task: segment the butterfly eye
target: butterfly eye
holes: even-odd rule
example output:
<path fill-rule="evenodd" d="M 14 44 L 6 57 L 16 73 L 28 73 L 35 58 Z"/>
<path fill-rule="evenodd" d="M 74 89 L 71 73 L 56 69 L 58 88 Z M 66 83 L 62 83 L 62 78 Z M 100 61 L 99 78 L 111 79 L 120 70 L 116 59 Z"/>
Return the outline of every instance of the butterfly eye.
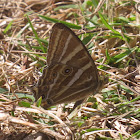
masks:
<path fill-rule="evenodd" d="M 71 67 L 67 67 L 63 69 L 62 74 L 66 75 L 70 75 L 72 73 L 73 69 Z"/>
<path fill-rule="evenodd" d="M 45 95 L 43 93 L 42 95 L 42 99 L 45 99 Z"/>

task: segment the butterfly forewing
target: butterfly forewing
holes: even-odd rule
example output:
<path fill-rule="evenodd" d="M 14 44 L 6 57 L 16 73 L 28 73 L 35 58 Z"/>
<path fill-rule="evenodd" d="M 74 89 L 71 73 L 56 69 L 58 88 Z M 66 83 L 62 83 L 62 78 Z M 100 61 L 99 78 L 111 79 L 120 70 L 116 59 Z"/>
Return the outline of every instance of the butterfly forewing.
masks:
<path fill-rule="evenodd" d="M 53 63 L 61 63 L 69 65 L 69 64 L 73 66 L 80 67 L 81 69 L 82 64 L 84 65 L 86 65 L 82 63 L 93 63 L 90 65 L 95 65 L 91 57 L 87 51 L 87 50 L 81 41 L 74 33 L 74 32 L 64 25 L 60 23 L 58 23 L 53 26 L 52 31 L 50 38 L 48 53 L 47 58 L 47 64 L 49 65 Z M 76 59 L 76 63 L 75 61 Z"/>
<path fill-rule="evenodd" d="M 57 23 L 53 26 L 51 34 L 48 51 L 47 60 L 47 68 L 44 69 L 43 74 L 40 78 L 37 85 L 32 89 L 35 93 L 35 97 L 37 100 L 40 96 L 44 97 L 43 102 L 43 107 L 47 108 L 48 107 L 56 104 L 69 102 L 76 101 L 80 100 L 86 97 L 90 94 L 94 93 L 97 89 L 99 84 L 98 74 L 97 69 L 92 59 L 87 50 L 83 44 L 80 40 L 74 33 L 73 31 L 64 25 L 60 23 Z"/>

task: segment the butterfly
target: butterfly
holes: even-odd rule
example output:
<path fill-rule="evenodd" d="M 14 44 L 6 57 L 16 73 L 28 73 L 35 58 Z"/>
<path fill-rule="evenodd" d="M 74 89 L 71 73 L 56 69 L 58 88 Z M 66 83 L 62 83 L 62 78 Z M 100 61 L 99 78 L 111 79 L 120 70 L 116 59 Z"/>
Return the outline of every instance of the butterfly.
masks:
<path fill-rule="evenodd" d="M 49 41 L 49 45 L 47 55 L 47 65 L 43 70 L 42 76 L 39 79 L 36 85 L 31 88 L 33 89 L 31 89 L 34 94 L 36 100 L 42 96 L 42 107 L 46 109 L 51 106 L 64 103 L 76 102 L 76 106 L 80 104 L 86 98 L 97 91 L 100 85 L 99 74 L 93 59 L 91 57 L 85 46 L 82 42 L 72 30 L 63 24 L 61 23 L 56 23 L 52 28 L 52 29 Z"/>

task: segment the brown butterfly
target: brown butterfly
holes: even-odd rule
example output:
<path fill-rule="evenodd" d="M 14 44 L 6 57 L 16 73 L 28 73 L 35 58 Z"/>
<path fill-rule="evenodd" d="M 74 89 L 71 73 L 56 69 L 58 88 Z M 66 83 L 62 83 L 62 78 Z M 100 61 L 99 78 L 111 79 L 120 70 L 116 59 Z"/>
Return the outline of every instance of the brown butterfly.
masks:
<path fill-rule="evenodd" d="M 42 107 L 47 108 L 51 106 L 63 103 L 75 102 L 76 100 L 76 106 L 80 104 L 85 98 L 94 93 L 98 90 L 98 88 L 100 85 L 100 81 L 98 76 L 98 72 L 96 66 L 94 62 L 83 43 L 81 41 L 75 34 L 72 30 L 63 24 L 59 23 L 56 23 L 52 28 L 52 32 L 51 32 L 48 51 L 47 60 L 47 67 L 44 68 L 43 73 L 38 82 L 32 89 L 33 92 L 36 100 L 41 96 L 42 96 Z"/>

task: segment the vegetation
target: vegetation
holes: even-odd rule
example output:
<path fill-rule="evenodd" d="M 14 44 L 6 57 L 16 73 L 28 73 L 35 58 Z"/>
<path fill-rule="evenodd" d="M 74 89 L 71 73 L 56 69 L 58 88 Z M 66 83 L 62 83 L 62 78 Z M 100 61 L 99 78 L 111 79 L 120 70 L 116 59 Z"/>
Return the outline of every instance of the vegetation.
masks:
<path fill-rule="evenodd" d="M 85 140 L 89 139 L 102 140 L 127 140 L 140 139 L 140 3 L 136 0 L 120 0 L 116 1 L 94 0 L 63 0 L 59 1 L 55 0 L 49 1 L 38 1 L 26 0 L 23 2 L 17 0 L 0 1 L 0 28 L 0 88 L 0 113 L 1 139 L 6 140 L 11 140 L 27 138 L 37 135 L 41 135 L 47 139 L 46 137 L 57 139 L 66 139 Z M 30 91 L 30 87 L 37 82 L 42 72 L 43 67 L 46 65 L 46 57 L 49 39 L 49 32 L 53 24 L 54 23 L 60 22 L 71 28 L 78 36 L 86 46 L 99 69 L 99 73 L 101 77 L 108 77 L 109 81 L 104 87 L 100 93 L 90 97 L 75 114 L 69 114 L 73 104 L 66 104 L 60 107 L 52 107 L 48 110 L 40 109 L 41 99 L 37 101 L 37 106 L 34 104 L 35 100 L 33 95 Z"/>

